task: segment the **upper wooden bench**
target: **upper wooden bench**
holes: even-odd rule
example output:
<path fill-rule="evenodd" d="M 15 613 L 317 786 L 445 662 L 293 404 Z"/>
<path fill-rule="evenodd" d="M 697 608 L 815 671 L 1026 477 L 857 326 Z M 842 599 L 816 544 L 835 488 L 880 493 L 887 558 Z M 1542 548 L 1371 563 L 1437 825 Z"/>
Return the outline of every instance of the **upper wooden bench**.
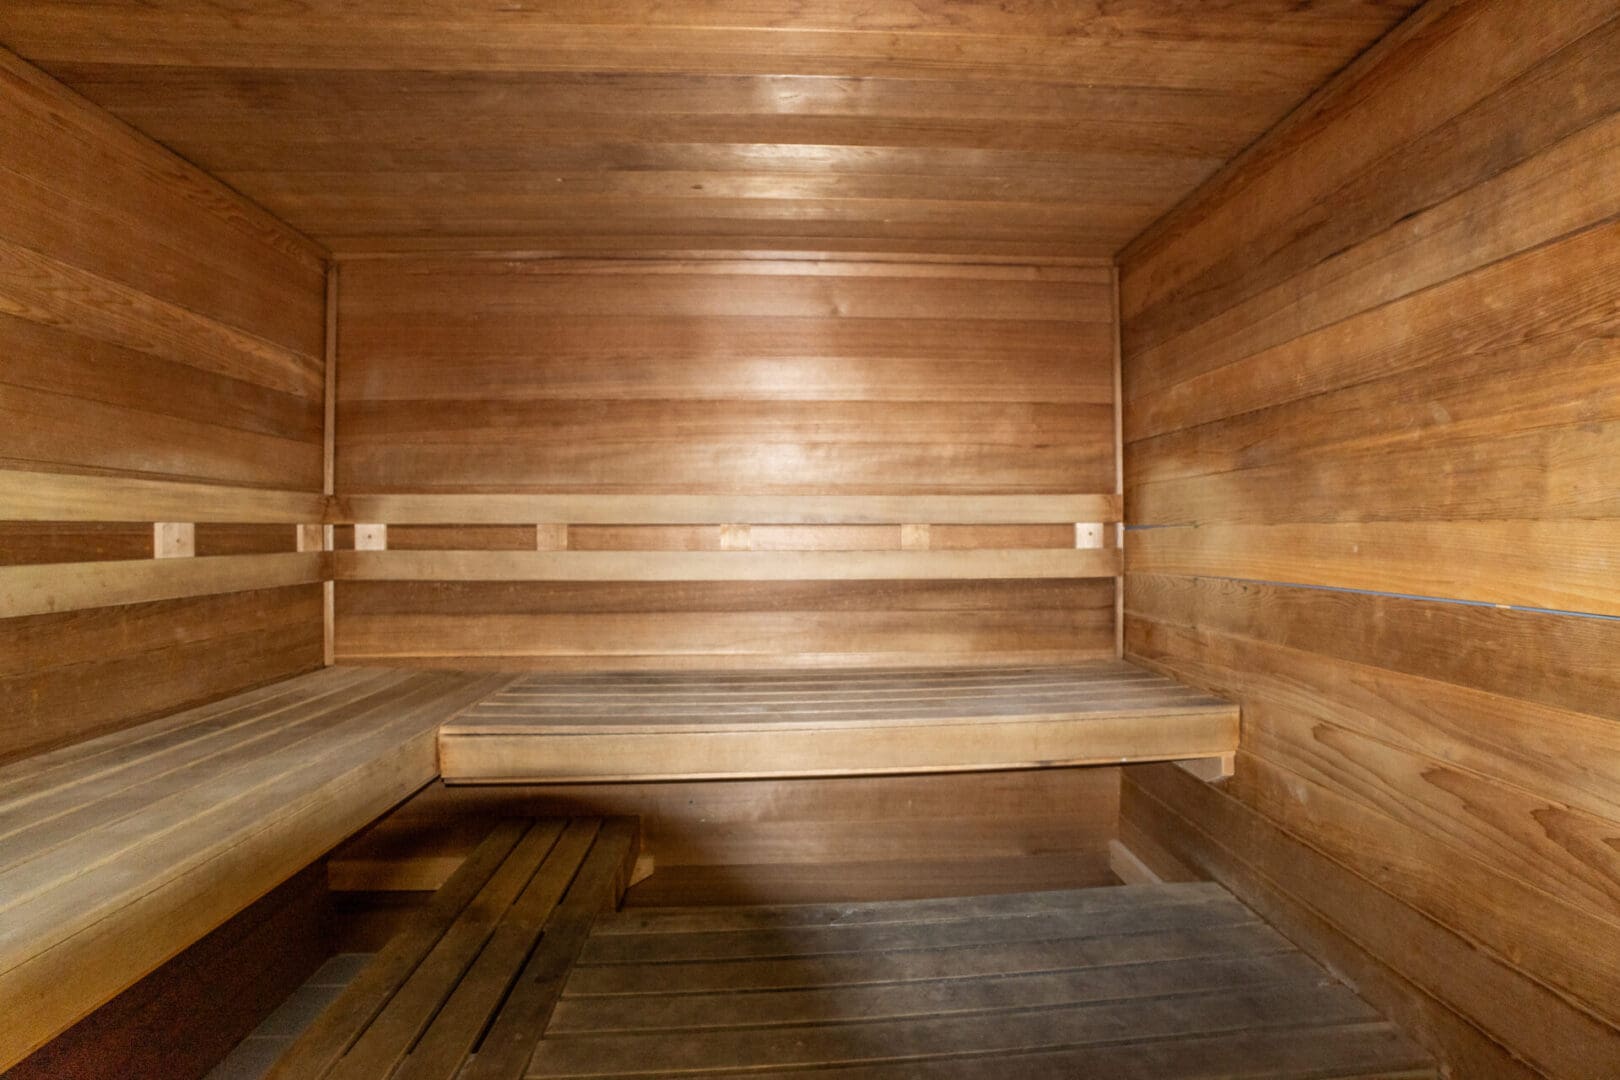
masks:
<path fill-rule="evenodd" d="M 294 678 L 0 769 L 0 1072 L 154 969 L 434 778 L 436 729 L 447 716 L 501 686 L 510 677 L 338 667 Z"/>
<path fill-rule="evenodd" d="M 815 776 L 955 771 L 1210 758 L 1225 762 L 1238 745 L 1238 707 L 1128 663 L 1102 662 L 1081 666 L 729 673 L 645 673 L 523 677 L 460 713 L 440 730 L 440 771 L 449 784 Z"/>

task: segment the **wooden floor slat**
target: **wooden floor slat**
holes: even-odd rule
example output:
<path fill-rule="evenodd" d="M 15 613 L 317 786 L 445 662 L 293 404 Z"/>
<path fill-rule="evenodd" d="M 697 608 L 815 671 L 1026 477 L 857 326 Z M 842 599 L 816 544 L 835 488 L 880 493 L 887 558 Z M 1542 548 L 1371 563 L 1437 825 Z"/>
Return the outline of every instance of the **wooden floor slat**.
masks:
<path fill-rule="evenodd" d="M 1432 1063 L 1362 1001 L 1218 887 L 1199 883 L 943 900 L 722 909 L 645 909 L 604 916 L 589 936 L 528 1068 L 528 1079 L 812 1075 L 853 1080 L 1043 1078 L 1323 1080 L 1334 1077 L 1435 1077 Z"/>
<path fill-rule="evenodd" d="M 942 942 L 957 947 L 1037 941 L 1055 941 L 1239 923 L 1253 918 L 1245 907 L 1230 897 L 1197 897 L 1184 902 L 1168 902 L 1139 908 L 1084 912 L 1022 912 L 1005 916 L 988 915 L 956 921 L 770 929 L 708 933 L 621 935 L 594 938 L 581 957 L 581 964 L 643 964 L 738 959 L 768 960 L 779 957 L 812 957 L 901 951 L 939 946 Z"/>
<path fill-rule="evenodd" d="M 679 985 L 696 990 L 745 989 L 790 989 L 832 984 L 847 985 L 986 976 L 1020 971 L 1032 972 L 1226 954 L 1236 949 L 1252 952 L 1275 951 L 1285 947 L 1284 939 L 1264 923 L 1254 920 L 1204 928 L 1185 928 L 1102 937 L 958 947 L 947 946 L 874 954 L 778 959 L 763 963 L 746 960 L 707 961 L 682 964 L 589 966 L 576 969 L 569 991 L 584 994 L 633 994 L 645 992 L 650 977 L 665 980 L 662 986 Z"/>
<path fill-rule="evenodd" d="M 1157 886 L 1123 886 L 1105 891 L 1087 889 L 847 903 L 757 905 L 707 908 L 632 908 L 602 917 L 593 930 L 593 940 L 620 934 L 651 934 L 668 935 L 799 927 L 873 925 L 967 919 L 988 915 L 1002 917 L 1028 913 L 1106 911 L 1124 904 L 1186 903 L 1197 897 L 1217 898 L 1231 895 L 1218 884 L 1211 883 L 1188 883 L 1169 893 Z"/>
<path fill-rule="evenodd" d="M 1387 1021 L 1332 1026 L 1240 1031 L 1017 1054 L 1000 1051 L 987 1055 L 837 1067 L 805 1072 L 758 1071 L 747 1074 L 751 1080 L 931 1080 L 995 1080 L 1011 1076 L 1023 1080 L 1074 1080 L 1095 1077 L 1111 1080 L 1433 1080 L 1438 1075 L 1430 1061 Z"/>
<path fill-rule="evenodd" d="M 853 986 L 844 985 L 784 991 L 741 991 L 597 997 L 565 996 L 557 1007 L 548 1035 L 690 1029 L 711 1027 L 721 1015 L 734 1027 L 935 1016 L 1023 1006 L 1043 1007 L 1241 987 L 1319 977 L 1316 966 L 1297 953 L 1283 952 L 1238 957 L 1203 957 L 1047 972 Z"/>

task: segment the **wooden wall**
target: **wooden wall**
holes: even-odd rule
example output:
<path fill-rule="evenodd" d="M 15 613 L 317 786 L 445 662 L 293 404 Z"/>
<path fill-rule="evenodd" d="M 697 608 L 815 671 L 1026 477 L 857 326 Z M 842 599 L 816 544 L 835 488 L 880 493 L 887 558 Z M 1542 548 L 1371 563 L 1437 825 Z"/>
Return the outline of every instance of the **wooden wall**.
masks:
<path fill-rule="evenodd" d="M 386 493 L 777 495 L 1059 494 L 1114 491 L 1114 307 L 1110 268 L 766 261 L 590 261 L 420 258 L 345 261 L 340 276 L 336 473 L 340 496 Z M 336 652 L 340 660 L 489 664 L 510 667 L 636 667 L 1059 661 L 1110 654 L 1113 641 L 1113 581 L 1060 578 L 1044 580 L 944 580 L 672 582 L 339 581 Z M 578 526 L 544 535 L 541 544 L 578 550 L 728 549 L 741 538 L 750 549 L 904 549 L 915 539 L 898 525 L 736 527 L 720 522 L 696 526 Z M 1073 521 L 1030 525 L 933 527 L 929 547 L 1075 548 Z M 389 548 L 535 549 L 535 528 L 392 526 Z"/>
<path fill-rule="evenodd" d="M 287 572 L 299 520 L 319 521 L 318 499 L 291 510 L 287 493 L 321 492 L 325 322 L 323 253 L 219 184 L 0 50 L 0 410 L 0 617 L 0 667 L 0 759 L 71 740 L 321 664 L 321 586 L 311 583 L 244 589 L 257 576 L 280 583 L 319 575 Z M 166 567 L 150 602 L 110 605 L 74 564 L 119 559 L 107 578 L 139 583 L 152 566 L 154 520 L 211 521 L 198 529 L 196 577 Z M 244 554 L 283 561 L 228 566 L 238 588 L 218 595 L 202 579 L 220 575 L 219 557 Z M 126 516 L 104 523 L 83 508 L 116 495 Z M 65 521 L 26 511 L 25 505 L 64 507 Z M 209 507 L 238 506 L 236 521 L 209 511 Z M 54 483 L 64 477 L 89 487 L 67 492 Z M 137 477 L 181 486 L 131 484 Z"/>
<path fill-rule="evenodd" d="M 376 911 L 382 898 L 434 888 L 450 875 L 498 816 L 539 814 L 631 814 L 642 819 L 642 850 L 654 859 L 654 874 L 631 891 L 627 902 L 642 904 L 782 903 L 959 895 L 1114 884 L 1108 857 L 1118 815 L 1119 769 L 1104 767 L 878 777 L 539 786 L 432 786 L 331 857 L 328 876 L 341 908 Z"/>
<path fill-rule="evenodd" d="M 1161 767 L 1126 779 L 1125 817 L 1249 898 L 1426 1036 L 1465 1076 L 1608 1076 L 1620 1057 L 1620 543 L 1620 21 L 1611 0 L 1536 2 L 1435 3 L 1127 252 L 1122 263 L 1127 495 L 1127 649 L 1134 658 L 1242 701 L 1244 734 L 1235 778 L 1220 791 Z"/>

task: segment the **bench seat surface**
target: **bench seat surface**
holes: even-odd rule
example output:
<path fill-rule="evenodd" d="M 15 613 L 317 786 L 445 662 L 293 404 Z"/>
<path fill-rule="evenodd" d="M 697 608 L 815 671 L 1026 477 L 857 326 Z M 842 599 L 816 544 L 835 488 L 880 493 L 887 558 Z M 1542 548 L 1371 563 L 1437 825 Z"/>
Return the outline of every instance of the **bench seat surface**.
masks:
<path fill-rule="evenodd" d="M 157 967 L 435 777 L 435 730 L 448 715 L 500 687 L 510 676 L 337 667 L 282 681 L 107 736 L 0 767 L 0 1001 L 6 1016 L 0 1028 L 0 1072 Z"/>
<path fill-rule="evenodd" d="M 725 673 L 637 673 L 524 676 L 460 713 L 440 730 L 441 773 L 447 782 L 537 782 L 781 776 L 940 771 L 1217 757 L 1237 749 L 1238 707 L 1126 662 L 1105 662 L 1080 666 Z"/>

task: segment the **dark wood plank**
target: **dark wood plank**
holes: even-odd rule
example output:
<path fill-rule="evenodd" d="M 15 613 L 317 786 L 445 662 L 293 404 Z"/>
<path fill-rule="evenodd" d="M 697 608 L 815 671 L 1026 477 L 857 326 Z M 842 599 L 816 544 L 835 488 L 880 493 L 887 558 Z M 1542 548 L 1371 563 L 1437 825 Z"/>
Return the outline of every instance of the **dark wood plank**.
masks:
<path fill-rule="evenodd" d="M 432 900 L 386 947 L 278 1060 L 267 1075 L 267 1080 L 292 1080 L 325 1076 L 406 981 L 497 871 L 527 830 L 518 822 L 499 823 Z"/>
<path fill-rule="evenodd" d="M 466 971 L 394 1077 L 398 1080 L 453 1080 L 507 999 L 559 901 L 572 885 L 599 834 L 600 821 L 573 820 L 510 909 L 504 913 L 476 962 Z"/>
<path fill-rule="evenodd" d="M 457 988 L 470 967 L 480 957 L 541 863 L 555 847 L 564 827 L 560 821 L 548 821 L 531 824 L 520 840 L 400 986 L 393 990 L 380 1011 L 357 1040 L 334 1065 L 329 1075 L 336 1080 L 353 1080 L 392 1075 Z"/>
<path fill-rule="evenodd" d="M 817 1075 L 832 1080 L 990 1080 L 1011 1070 L 1027 1080 L 1071 1080 L 1078 1076 L 1107 1076 L 1116 1080 L 1434 1080 L 1439 1074 L 1393 1025 L 1384 1022 L 1229 1032 L 1031 1053 L 1008 1053 L 883 1064 L 864 1064 L 817 1070 Z M 798 1080 L 804 1072 L 796 1070 L 790 1073 L 768 1071 L 751 1074 L 766 1080 Z"/>
<path fill-rule="evenodd" d="M 996 1054 L 1083 1045 L 1093 1041 L 1117 1041 L 1123 1031 L 1134 1039 L 1295 1026 L 1306 1017 L 1325 1026 L 1371 1021 L 1377 1015 L 1343 986 L 1313 978 L 1298 982 L 1151 999 L 976 1013 L 960 1016 L 769 1028 L 716 1028 L 695 1032 L 632 1032 L 547 1038 L 538 1047 L 528 1077 L 663 1076 L 682 1073 L 920 1059 L 969 1053 Z"/>
<path fill-rule="evenodd" d="M 1017 1007 L 1035 1008 L 1107 1000 L 1125 1000 L 1317 978 L 1321 970 L 1301 954 L 1284 952 L 1240 957 L 1206 957 L 1055 972 L 858 986 L 840 986 L 790 990 L 650 993 L 631 996 L 563 996 L 547 1029 L 547 1037 L 772 1025 L 798 1023 L 844 1023 L 883 1019 L 955 1015 Z"/>
<path fill-rule="evenodd" d="M 583 946 L 596 915 L 616 906 L 628 883 L 638 848 L 636 823 L 617 818 L 604 824 L 568 891 L 546 921 L 541 945 L 534 951 L 463 1076 L 465 1080 L 514 1080 L 522 1075 L 562 991 L 577 952 Z"/>

